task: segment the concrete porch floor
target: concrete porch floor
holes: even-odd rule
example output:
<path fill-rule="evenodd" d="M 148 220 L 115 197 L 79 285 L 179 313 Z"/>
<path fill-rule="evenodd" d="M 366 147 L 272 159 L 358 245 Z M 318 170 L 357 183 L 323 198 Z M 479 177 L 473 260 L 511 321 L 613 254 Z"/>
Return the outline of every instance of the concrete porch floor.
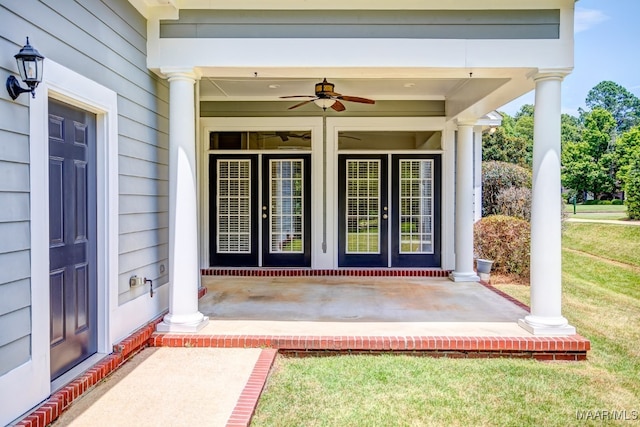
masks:
<path fill-rule="evenodd" d="M 278 335 L 421 336 L 502 336 L 533 337 L 517 325 L 517 321 L 528 314 L 526 310 L 478 283 L 466 282 L 452 282 L 445 278 L 407 277 L 249 277 L 203 276 L 201 285 L 208 290 L 199 303 L 199 309 L 211 322 L 198 333 L 205 335 Z"/>

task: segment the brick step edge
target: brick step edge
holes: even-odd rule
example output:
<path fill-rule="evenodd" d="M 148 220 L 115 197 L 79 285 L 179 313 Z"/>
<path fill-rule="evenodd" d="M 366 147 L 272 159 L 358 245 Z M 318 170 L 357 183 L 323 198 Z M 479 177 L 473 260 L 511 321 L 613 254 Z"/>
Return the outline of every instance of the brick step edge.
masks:
<path fill-rule="evenodd" d="M 453 336 L 436 337 L 430 336 L 386 336 L 265 336 L 235 335 L 197 335 L 167 334 L 155 333 L 150 340 L 150 346 L 187 347 L 248 348 L 273 348 L 285 353 L 299 355 L 333 353 L 338 354 L 361 353 L 395 353 L 431 355 L 438 357 L 452 355 L 449 357 L 526 357 L 541 360 L 586 360 L 587 353 L 590 348 L 590 341 L 579 335 L 564 337 L 475 337 Z"/>

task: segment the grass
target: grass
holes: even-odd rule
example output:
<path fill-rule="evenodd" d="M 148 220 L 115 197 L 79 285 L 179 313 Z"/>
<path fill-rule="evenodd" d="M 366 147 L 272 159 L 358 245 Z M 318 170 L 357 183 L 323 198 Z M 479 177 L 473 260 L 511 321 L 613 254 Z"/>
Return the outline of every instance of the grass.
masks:
<path fill-rule="evenodd" d="M 622 205 L 590 205 L 576 204 L 576 214 L 574 214 L 574 208 L 573 204 L 565 204 L 565 212 L 569 213 L 568 218 L 587 219 L 625 220 L 627 219 L 626 212 L 626 206 Z"/>
<path fill-rule="evenodd" d="M 640 410 L 640 269 L 638 250 L 640 228 L 598 224 L 567 224 L 563 254 L 563 313 L 580 333 L 592 341 L 588 362 L 572 363 L 543 363 L 527 360 L 503 359 L 474 360 L 413 358 L 402 356 L 352 356 L 300 359 L 279 358 L 256 413 L 252 426 L 372 426 L 453 425 L 529 426 L 602 425 L 602 420 L 577 421 L 576 410 L 626 410 L 629 417 Z M 499 288 L 526 303 L 529 298 L 529 287 L 505 283 Z"/>
<path fill-rule="evenodd" d="M 563 246 L 568 249 L 582 251 L 597 256 L 636 266 L 640 266 L 640 227 L 636 227 L 623 225 L 599 224 L 579 223 L 571 223 L 566 225 L 565 231 L 563 235 Z"/>

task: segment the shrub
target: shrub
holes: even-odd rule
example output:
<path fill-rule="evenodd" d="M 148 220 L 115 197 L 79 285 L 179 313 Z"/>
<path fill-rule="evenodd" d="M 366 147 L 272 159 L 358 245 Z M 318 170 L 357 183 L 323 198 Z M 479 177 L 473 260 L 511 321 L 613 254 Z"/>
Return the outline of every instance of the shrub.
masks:
<path fill-rule="evenodd" d="M 612 200 L 611 204 L 614 205 L 623 205 L 624 202 L 622 200 L 618 199 L 613 199 L 615 200 Z"/>
<path fill-rule="evenodd" d="M 483 216 L 489 216 L 497 213 L 496 207 L 498 195 L 503 191 L 509 188 L 514 187 L 520 188 L 522 187 L 531 188 L 531 172 L 523 167 L 510 163 L 495 161 L 483 162 L 482 167 L 483 202 L 482 213 Z"/>
<path fill-rule="evenodd" d="M 640 154 L 635 156 L 635 157 L 631 164 L 627 177 L 627 181 L 625 187 L 626 198 L 625 203 L 627 207 L 627 214 L 630 219 L 640 219 Z"/>
<path fill-rule="evenodd" d="M 495 214 L 509 216 L 519 218 L 530 222 L 531 210 L 531 189 L 526 187 L 509 187 L 500 192 L 497 197 L 496 200 Z"/>
<path fill-rule="evenodd" d="M 492 269 L 496 273 L 516 275 L 528 279 L 530 270 L 530 226 L 528 222 L 521 219 L 500 215 L 493 215 L 481 219 L 474 225 L 474 244 L 475 252 L 478 258 L 490 259 L 494 261 Z"/>

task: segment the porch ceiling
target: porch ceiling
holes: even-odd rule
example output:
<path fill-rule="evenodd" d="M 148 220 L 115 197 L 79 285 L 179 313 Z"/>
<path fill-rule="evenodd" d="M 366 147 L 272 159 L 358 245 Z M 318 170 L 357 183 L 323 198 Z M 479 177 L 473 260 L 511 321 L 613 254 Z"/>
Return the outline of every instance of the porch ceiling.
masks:
<path fill-rule="evenodd" d="M 531 86 L 528 82 L 523 69 L 508 73 L 505 69 L 500 72 L 479 72 L 480 76 L 472 71 L 462 75 L 459 70 L 446 77 L 439 76 L 431 78 L 416 76 L 396 74 L 403 77 L 389 76 L 377 76 L 355 77 L 349 73 L 342 73 L 317 71 L 317 77 L 308 77 L 306 73 L 299 77 L 285 73 L 280 76 L 272 71 L 268 73 L 259 73 L 251 77 L 245 75 L 218 76 L 204 75 L 200 81 L 200 100 L 205 101 L 279 101 L 291 103 L 296 99 L 282 99 L 281 96 L 298 95 L 314 95 L 314 85 L 325 77 L 334 84 L 336 92 L 347 95 L 369 98 L 378 101 L 391 100 L 395 101 L 436 100 L 446 101 L 447 117 L 480 117 L 531 90 Z"/>
<path fill-rule="evenodd" d="M 379 79 L 331 78 L 330 81 L 335 84 L 336 91 L 343 94 L 370 97 L 380 100 L 415 99 L 442 100 L 469 83 L 469 79 L 427 79 L 423 78 Z M 207 100 L 244 100 L 277 100 L 280 96 L 295 95 L 313 95 L 314 84 L 322 80 L 323 76 L 316 78 L 228 78 L 206 77 L 202 79 L 200 86 L 200 95 Z"/>

